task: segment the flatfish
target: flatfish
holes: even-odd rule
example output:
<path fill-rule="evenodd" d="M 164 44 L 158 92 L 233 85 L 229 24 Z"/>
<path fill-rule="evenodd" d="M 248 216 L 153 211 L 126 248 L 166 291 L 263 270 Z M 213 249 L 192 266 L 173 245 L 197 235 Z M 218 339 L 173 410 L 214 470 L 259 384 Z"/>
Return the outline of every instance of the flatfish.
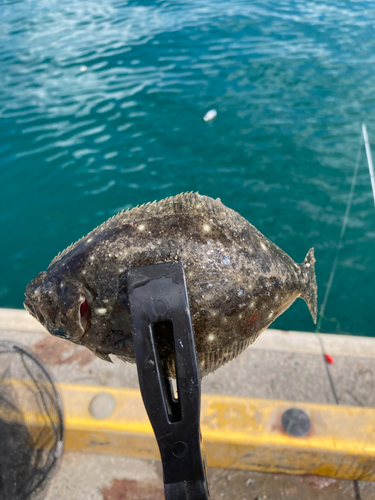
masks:
<path fill-rule="evenodd" d="M 24 306 L 50 333 L 87 347 L 100 358 L 109 361 L 112 354 L 127 362 L 135 362 L 127 286 L 127 271 L 130 267 L 182 260 L 185 273 L 197 354 L 201 377 L 212 372 L 241 353 L 282 313 L 299 297 L 305 300 L 315 323 L 317 314 L 317 289 L 314 265 L 314 249 L 309 250 L 303 263 L 297 264 L 283 251 L 269 240 L 239 214 L 228 208 L 219 200 L 193 193 L 187 193 L 146 204 L 118 214 L 93 230 L 54 258 L 47 270 L 40 273 L 26 286 Z M 166 328 L 160 332 L 163 359 L 170 374 L 174 377 L 173 348 L 170 331 Z"/>

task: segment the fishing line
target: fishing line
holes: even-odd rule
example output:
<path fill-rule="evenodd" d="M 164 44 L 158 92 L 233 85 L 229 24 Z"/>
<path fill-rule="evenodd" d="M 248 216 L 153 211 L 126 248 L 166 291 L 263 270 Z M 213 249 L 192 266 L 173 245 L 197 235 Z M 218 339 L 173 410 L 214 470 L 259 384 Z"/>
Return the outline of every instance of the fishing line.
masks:
<path fill-rule="evenodd" d="M 316 326 L 315 333 L 319 333 L 322 320 L 324 316 L 325 310 L 331 290 L 335 274 L 337 268 L 340 250 L 343 248 L 343 240 L 347 226 L 351 209 L 358 171 L 362 152 L 362 138 L 360 135 L 360 141 L 357 154 L 356 162 L 352 179 L 350 192 L 349 195 L 345 214 L 341 230 L 339 242 L 337 246 L 335 256 L 330 275 L 324 298 L 319 314 L 319 318 Z M 331 374 L 328 364 L 325 359 L 325 368 L 332 392 L 336 404 L 340 404 L 340 403 Z M 358 481 L 354 479 L 353 484 L 355 500 L 361 500 L 361 498 Z M 322 351 L 323 356 L 325 356 L 325 351 L 323 341 L 321 335 L 318 335 L 318 337 Z"/>
<path fill-rule="evenodd" d="M 343 246 L 343 240 L 347 227 L 351 209 L 353 198 L 362 151 L 362 135 L 360 135 L 360 139 L 356 159 L 349 195 L 347 203 L 339 240 L 336 250 L 334 259 L 324 298 L 319 313 L 316 328 L 314 333 L 318 334 L 318 337 L 324 359 L 324 364 L 335 403 L 339 405 L 339 400 L 331 374 L 325 357 L 323 341 L 319 333 L 330 293 L 332 288 L 333 283 L 338 264 L 339 254 Z M 295 400 L 301 400 L 302 395 L 305 391 L 308 373 L 308 369 L 313 361 L 310 357 L 305 368 L 304 377 L 301 385 L 299 394 Z M 361 500 L 358 482 L 355 480 L 353 484 L 355 496 L 355 500 Z M 265 487 L 266 482 L 264 484 Z"/>
<path fill-rule="evenodd" d="M 332 393 L 336 404 L 340 404 L 339 400 L 334 384 L 327 362 L 324 363 L 325 367 L 327 376 L 328 377 Z M 325 350 L 324 347 L 323 341 L 320 335 L 318 335 L 318 337 L 320 344 L 323 356 L 324 357 Z"/>
<path fill-rule="evenodd" d="M 370 147 L 370 142 L 368 138 L 367 130 L 365 122 L 364 124 L 363 122 L 362 127 L 363 137 L 364 139 L 367 158 L 370 176 L 372 188 L 374 199 L 374 204 L 375 202 L 375 177 Z"/>
<path fill-rule="evenodd" d="M 356 162 L 352 179 L 350 191 L 342 227 L 341 230 L 339 242 L 337 246 L 335 256 L 330 275 L 324 298 L 321 308 L 319 312 L 319 317 L 315 331 L 316 334 L 319 330 L 321 325 L 322 318 L 323 319 L 327 303 L 331 290 L 336 270 L 337 269 L 339 253 L 342 248 L 343 244 L 343 240 L 347 226 L 349 218 L 356 182 L 357 176 L 362 150 L 362 136 L 360 136 L 360 142 L 357 154 Z"/>
<path fill-rule="evenodd" d="M 356 181 L 362 150 L 362 137 L 360 134 L 360 139 L 353 176 L 345 213 L 338 244 L 336 250 L 334 259 L 328 283 L 322 305 L 319 312 L 316 328 L 314 333 L 318 334 L 321 328 L 321 324 L 334 279 L 335 273 L 337 268 L 339 253 L 342 247 L 344 235 L 347 227 Z M 301 399 L 302 395 L 305 391 L 308 373 L 308 369 L 312 363 L 312 358 L 310 358 L 307 363 L 305 370 L 303 379 L 300 387 L 300 391 L 296 399 L 297 401 Z M 338 403 L 337 393 L 334 389 L 333 381 L 328 368 L 326 360 L 324 360 L 331 387 L 334 397 L 336 403 Z M 324 355 L 324 350 L 322 347 L 322 354 Z M 322 346 L 322 342 L 320 339 L 320 345 Z M 321 339 L 320 335 L 317 336 Z"/>
<path fill-rule="evenodd" d="M 319 333 L 330 293 L 338 264 L 339 254 L 343 246 L 343 240 L 347 227 L 351 209 L 357 177 L 362 151 L 362 135 L 360 135 L 360 139 L 356 159 L 349 195 L 347 203 L 339 240 L 336 250 L 334 259 L 328 283 L 322 305 L 319 312 L 316 328 L 314 333 L 320 334 Z M 312 356 L 310 358 L 305 366 L 304 377 L 300 386 L 299 394 L 295 400 L 300 402 L 302 395 L 305 391 L 308 373 L 308 368 L 310 367 L 312 360 Z M 325 358 L 324 361 L 326 371 L 335 403 L 339 405 L 339 400 L 331 374 Z M 353 484 L 355 496 L 355 500 L 361 500 L 358 482 L 354 479 Z M 268 473 L 261 488 L 263 493 L 270 478 L 270 473 Z M 324 357 L 324 348 L 323 341 L 320 335 L 318 335 L 323 357 Z"/>
<path fill-rule="evenodd" d="M 321 308 L 319 312 L 319 317 L 315 331 L 315 334 L 319 332 L 326 307 L 331 290 L 338 264 L 340 251 L 343 246 L 343 241 L 348 222 L 352 204 L 353 198 L 362 151 L 362 136 L 360 136 L 360 143 L 358 149 L 355 167 L 352 179 L 350 191 L 347 204 L 338 244 L 336 250 L 335 256 L 330 275 L 324 298 Z M 324 364 L 331 388 L 332 393 L 336 404 L 340 404 L 339 400 L 329 368 L 328 364 L 326 361 Z M 323 356 L 325 355 L 325 351 L 323 341 L 319 334 L 318 337 Z"/>

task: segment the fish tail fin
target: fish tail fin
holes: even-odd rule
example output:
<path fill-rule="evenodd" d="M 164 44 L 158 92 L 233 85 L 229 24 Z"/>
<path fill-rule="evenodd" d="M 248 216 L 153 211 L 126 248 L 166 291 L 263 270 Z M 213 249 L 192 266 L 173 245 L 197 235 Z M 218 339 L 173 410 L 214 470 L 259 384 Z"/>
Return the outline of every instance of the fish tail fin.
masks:
<path fill-rule="evenodd" d="M 305 301 L 308 307 L 313 319 L 313 320 L 316 325 L 317 317 L 317 287 L 315 271 L 315 265 L 314 248 L 311 248 L 308 253 L 304 261 L 300 266 L 302 271 L 306 278 L 303 291 L 301 292 L 301 296 Z"/>

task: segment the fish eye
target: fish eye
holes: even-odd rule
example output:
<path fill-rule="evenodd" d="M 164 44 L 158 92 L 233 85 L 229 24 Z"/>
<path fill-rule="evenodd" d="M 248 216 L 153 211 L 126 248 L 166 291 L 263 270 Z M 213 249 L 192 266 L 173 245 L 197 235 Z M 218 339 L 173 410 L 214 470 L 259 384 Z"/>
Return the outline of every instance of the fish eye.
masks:
<path fill-rule="evenodd" d="M 52 335 L 65 339 L 70 339 L 69 334 L 68 334 L 60 327 L 59 329 L 55 329 L 51 331 Z"/>

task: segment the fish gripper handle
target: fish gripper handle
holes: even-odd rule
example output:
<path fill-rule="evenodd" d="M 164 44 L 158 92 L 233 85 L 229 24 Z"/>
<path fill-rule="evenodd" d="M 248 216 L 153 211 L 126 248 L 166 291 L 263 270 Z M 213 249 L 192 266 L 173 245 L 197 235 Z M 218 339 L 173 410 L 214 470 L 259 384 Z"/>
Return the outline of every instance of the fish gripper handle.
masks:
<path fill-rule="evenodd" d="M 209 500 L 209 495 L 204 452 L 200 429 L 200 406 L 201 386 L 184 271 L 182 262 L 178 261 L 130 268 L 127 275 L 127 282 L 135 353 L 140 387 L 144 404 L 154 431 L 159 447 L 163 468 L 165 500 Z M 156 326 L 166 322 L 173 331 L 171 340 L 174 344 L 174 363 L 176 376 L 177 396 L 174 392 L 171 380 L 166 370 L 163 355 L 164 351 L 156 334 Z"/>

